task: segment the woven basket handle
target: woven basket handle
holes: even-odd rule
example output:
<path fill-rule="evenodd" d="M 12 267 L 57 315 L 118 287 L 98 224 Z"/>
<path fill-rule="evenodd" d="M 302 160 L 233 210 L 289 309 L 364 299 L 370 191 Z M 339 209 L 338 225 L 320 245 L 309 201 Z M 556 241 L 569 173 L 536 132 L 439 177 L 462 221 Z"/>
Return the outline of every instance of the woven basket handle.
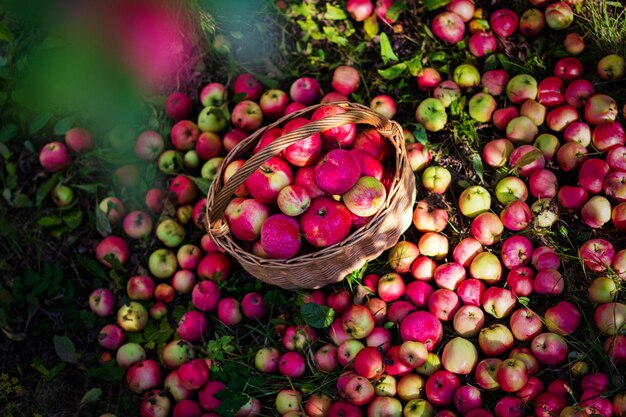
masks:
<path fill-rule="evenodd" d="M 311 135 L 346 124 L 356 123 L 368 124 L 372 126 L 382 134 L 386 136 L 392 133 L 393 125 L 391 121 L 384 116 L 379 114 L 364 106 L 359 106 L 359 109 L 352 109 L 356 104 L 349 104 L 352 108 L 346 112 L 330 116 L 303 126 L 276 139 L 247 160 L 229 179 L 222 189 L 218 192 L 213 203 L 212 207 L 207 207 L 207 217 L 209 233 L 224 232 L 223 227 L 214 224 L 221 220 L 225 209 L 230 201 L 233 194 L 241 184 L 265 162 L 289 146 Z M 342 107 L 347 107 L 347 103 L 335 103 Z M 292 117 L 288 116 L 280 120 L 276 124 Z"/>

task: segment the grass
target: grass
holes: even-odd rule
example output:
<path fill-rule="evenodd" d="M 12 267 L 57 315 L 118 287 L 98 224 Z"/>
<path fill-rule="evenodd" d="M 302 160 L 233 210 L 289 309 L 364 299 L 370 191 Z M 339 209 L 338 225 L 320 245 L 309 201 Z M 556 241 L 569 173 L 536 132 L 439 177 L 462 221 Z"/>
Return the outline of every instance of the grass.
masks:
<path fill-rule="evenodd" d="M 582 12 L 579 15 L 578 21 L 584 35 L 585 42 L 595 55 L 603 56 L 611 53 L 615 53 L 626 57 L 626 9 L 622 3 L 614 1 L 596 0 L 584 1 Z"/>

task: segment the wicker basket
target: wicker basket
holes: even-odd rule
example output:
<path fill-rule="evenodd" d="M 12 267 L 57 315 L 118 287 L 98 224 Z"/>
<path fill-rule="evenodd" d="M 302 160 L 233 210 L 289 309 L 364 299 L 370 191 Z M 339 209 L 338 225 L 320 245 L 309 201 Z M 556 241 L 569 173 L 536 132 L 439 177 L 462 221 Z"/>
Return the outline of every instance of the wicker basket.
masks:
<path fill-rule="evenodd" d="M 400 236 L 411 224 L 413 207 L 416 196 L 415 177 L 408 163 L 402 130 L 398 124 L 361 105 L 350 103 L 335 103 L 346 109 L 346 113 L 339 114 L 311 123 L 280 137 L 251 157 L 253 149 L 264 132 L 269 129 L 282 126 L 288 121 L 298 117 L 310 117 L 320 105 L 312 106 L 290 114 L 252 134 L 233 149 L 226 157 L 209 190 L 206 206 L 208 232 L 217 245 L 238 261 L 246 271 L 262 281 L 290 290 L 317 288 L 340 281 L 346 276 L 397 243 Z M 395 162 L 396 174 L 384 205 L 368 224 L 354 231 L 339 243 L 286 260 L 265 259 L 246 252 L 232 237 L 227 224 L 223 219 L 223 213 L 235 190 L 265 161 L 278 154 L 288 146 L 312 134 L 349 123 L 371 125 L 395 147 Z M 249 157 L 244 165 L 231 177 L 226 185 L 222 181 L 224 168 L 232 161 Z"/>

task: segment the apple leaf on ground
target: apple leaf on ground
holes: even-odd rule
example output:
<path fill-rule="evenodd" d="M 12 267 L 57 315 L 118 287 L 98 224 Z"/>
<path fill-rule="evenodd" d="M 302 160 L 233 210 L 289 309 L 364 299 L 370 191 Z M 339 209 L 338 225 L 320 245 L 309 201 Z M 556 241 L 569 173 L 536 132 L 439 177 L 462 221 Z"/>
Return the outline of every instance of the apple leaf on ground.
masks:
<path fill-rule="evenodd" d="M 450 1 L 451 0 L 424 0 L 423 2 L 425 6 L 426 6 L 428 10 L 434 10 L 443 6 L 447 5 Z"/>
<path fill-rule="evenodd" d="M 74 126 L 75 122 L 75 118 L 73 116 L 69 116 L 59 120 L 55 125 L 53 129 L 54 134 L 57 135 L 64 135 L 68 130 Z"/>
<path fill-rule="evenodd" d="M 78 355 L 75 347 L 72 341 L 66 336 L 61 336 L 55 335 L 53 338 L 53 342 L 55 350 L 60 359 L 66 362 L 74 364 L 78 363 Z"/>
<path fill-rule="evenodd" d="M 481 183 L 484 183 L 484 178 L 483 176 L 484 168 L 481 157 L 477 154 L 473 154 L 472 156 L 472 160 L 473 166 L 477 174 L 481 181 Z"/>
<path fill-rule="evenodd" d="M 398 61 L 399 59 L 395 53 L 392 48 L 391 43 L 386 33 L 380 33 L 380 39 L 381 57 L 383 61 L 384 65 L 387 65 L 389 61 Z"/>
<path fill-rule="evenodd" d="M 89 403 L 97 401 L 101 398 L 102 394 L 102 390 L 99 388 L 92 388 L 83 395 L 80 402 L 81 406 Z"/>
<path fill-rule="evenodd" d="M 325 328 L 331 325 L 335 317 L 335 313 L 333 309 L 327 306 L 321 306 L 315 303 L 306 303 L 301 306 L 300 311 L 303 318 L 306 324 L 314 328 Z"/>
<path fill-rule="evenodd" d="M 324 18 L 330 20 L 342 20 L 347 18 L 347 16 L 345 12 L 341 8 L 331 5 L 333 4 L 327 3 L 326 6 L 326 13 L 324 14 Z"/>

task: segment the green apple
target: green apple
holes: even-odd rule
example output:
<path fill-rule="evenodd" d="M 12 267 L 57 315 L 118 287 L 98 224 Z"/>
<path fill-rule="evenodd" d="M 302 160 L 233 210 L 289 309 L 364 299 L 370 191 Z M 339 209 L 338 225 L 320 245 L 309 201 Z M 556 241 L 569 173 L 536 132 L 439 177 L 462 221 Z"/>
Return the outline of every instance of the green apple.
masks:
<path fill-rule="evenodd" d="M 439 194 L 444 194 L 450 185 L 452 179 L 450 171 L 443 167 L 439 166 L 428 166 L 424 171 L 422 175 L 422 186 L 427 190 L 434 193 Z"/>
<path fill-rule="evenodd" d="M 229 123 L 230 115 L 225 107 L 210 106 L 205 108 L 199 113 L 197 126 L 204 132 L 212 132 L 217 133 L 225 130 Z"/>
<path fill-rule="evenodd" d="M 464 216 L 471 218 L 476 217 L 477 215 L 490 209 L 491 203 L 491 197 L 487 189 L 481 186 L 471 186 L 464 190 L 459 197 L 459 208 Z"/>
<path fill-rule="evenodd" d="M 475 66 L 468 64 L 461 64 L 454 69 L 453 76 L 453 80 L 459 87 L 464 88 L 470 88 L 475 87 L 479 85 L 481 80 L 481 76 L 478 70 Z"/>
<path fill-rule="evenodd" d="M 68 186 L 63 184 L 59 184 L 50 192 L 50 196 L 55 205 L 62 207 L 66 207 L 73 203 L 75 195 L 72 189 Z"/>
<path fill-rule="evenodd" d="M 440 99 L 434 98 L 427 98 L 418 105 L 415 115 L 417 122 L 423 125 L 425 129 L 431 132 L 436 132 L 443 129 L 447 121 L 447 115 L 444 104 Z"/>
<path fill-rule="evenodd" d="M 201 169 L 201 177 L 207 179 L 212 180 L 216 177 L 219 170 L 224 160 L 224 157 L 215 157 L 210 159 L 204 163 Z"/>
<path fill-rule="evenodd" d="M 150 254 L 148 261 L 148 267 L 153 277 L 164 279 L 169 278 L 175 273 L 178 266 L 177 256 L 169 249 L 158 249 Z"/>
<path fill-rule="evenodd" d="M 506 91 L 507 96 L 511 102 L 518 104 L 523 102 L 528 99 L 535 100 L 538 92 L 538 87 L 536 79 L 530 75 L 526 74 L 519 74 L 510 79 L 507 84 Z"/>
<path fill-rule="evenodd" d="M 534 202 L 531 206 L 531 210 L 534 215 L 534 224 L 539 227 L 543 228 L 547 228 L 552 226 L 559 218 L 559 208 L 558 204 L 554 201 L 550 199 L 542 199 L 540 198 Z"/>
<path fill-rule="evenodd" d="M 534 100 L 527 99 L 523 102 L 520 108 L 520 115 L 528 117 L 531 120 L 538 126 L 541 126 L 544 122 L 546 117 L 547 111 L 546 107 L 542 104 Z"/>
<path fill-rule="evenodd" d="M 470 277 L 484 281 L 488 284 L 493 284 L 498 282 L 502 275 L 502 264 L 496 255 L 490 252 L 481 252 L 473 259 L 470 265 Z"/>
<path fill-rule="evenodd" d="M 196 151 L 192 149 L 188 151 L 184 154 L 183 161 L 184 166 L 189 169 L 193 169 L 197 168 L 200 164 L 200 159 Z"/>
<path fill-rule="evenodd" d="M 417 373 L 422 375 L 429 376 L 442 368 L 442 364 L 440 359 L 438 355 L 432 352 L 428 352 L 428 357 L 425 363 L 414 369 Z"/>
<path fill-rule="evenodd" d="M 486 123 L 490 121 L 493 113 L 497 107 L 497 103 L 493 96 L 487 93 L 481 92 L 476 94 L 470 98 L 468 107 L 470 117 L 475 120 L 482 123 Z"/>
<path fill-rule="evenodd" d="M 597 278 L 593 280 L 587 291 L 588 297 L 591 302 L 595 304 L 600 304 L 609 303 L 615 301 L 618 292 L 618 288 L 614 280 L 607 276 L 603 276 Z"/>
<path fill-rule="evenodd" d="M 544 155 L 545 161 L 550 161 L 553 159 L 561 145 L 559 139 L 555 135 L 547 133 L 543 133 L 536 137 L 533 145 L 541 151 Z"/>
<path fill-rule="evenodd" d="M 171 149 L 165 151 L 159 156 L 157 164 L 159 171 L 165 174 L 170 174 L 174 173 L 179 172 L 183 164 L 183 159 L 181 153 L 177 151 Z"/>
<path fill-rule="evenodd" d="M 506 205 L 515 200 L 526 200 L 528 196 L 528 190 L 525 182 L 518 177 L 509 176 L 502 179 L 496 184 L 495 193 L 496 198 L 501 204 Z"/>
<path fill-rule="evenodd" d="M 434 414 L 434 408 L 431 403 L 424 399 L 412 399 L 404 405 L 403 413 L 403 417 L 432 417 Z"/>
<path fill-rule="evenodd" d="M 626 60 L 622 57 L 616 54 L 611 54 L 604 57 L 598 62 L 597 67 L 597 72 L 599 77 L 604 80 L 619 80 L 623 78 L 626 74 Z"/>
<path fill-rule="evenodd" d="M 179 246 L 184 240 L 185 236 L 185 231 L 184 227 L 175 220 L 171 219 L 166 219 L 159 224 L 156 229 L 156 235 L 159 240 L 166 246 L 171 248 Z"/>
<path fill-rule="evenodd" d="M 394 397 L 397 392 L 397 383 L 396 379 L 392 376 L 387 374 L 383 374 L 374 382 L 375 396 L 383 396 Z"/>
<path fill-rule="evenodd" d="M 149 317 L 147 310 L 143 305 L 136 301 L 132 301 L 122 306 L 118 311 L 117 318 L 118 325 L 126 332 L 142 332 L 148 323 Z"/>

